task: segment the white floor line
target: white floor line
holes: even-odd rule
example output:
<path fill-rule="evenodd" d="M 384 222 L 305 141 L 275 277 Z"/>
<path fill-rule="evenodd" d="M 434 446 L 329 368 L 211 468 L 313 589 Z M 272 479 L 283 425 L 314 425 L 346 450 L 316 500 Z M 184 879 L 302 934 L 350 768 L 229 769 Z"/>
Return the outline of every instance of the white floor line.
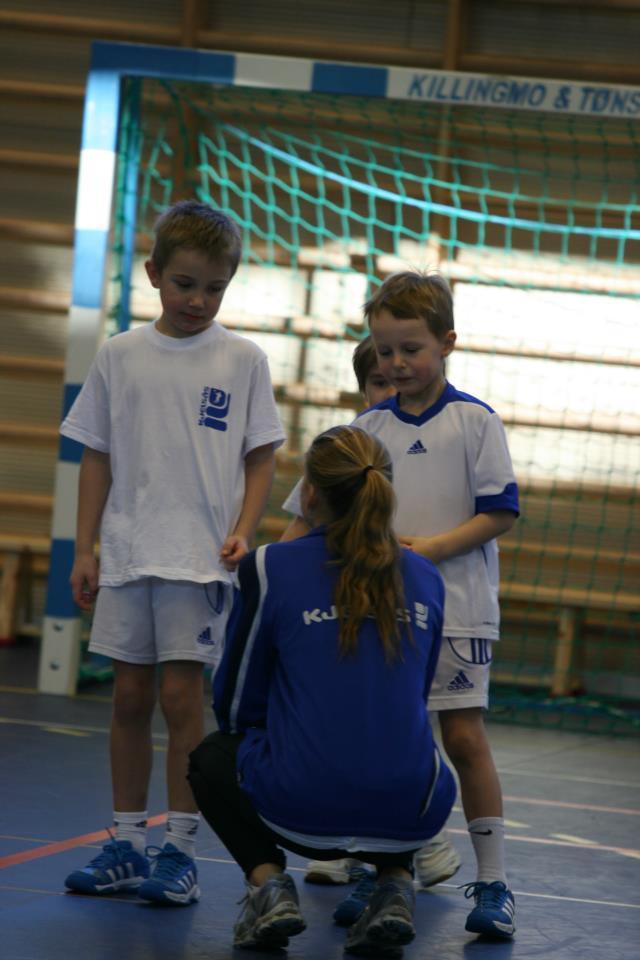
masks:
<path fill-rule="evenodd" d="M 589 804 L 525 797 L 503 794 L 503 801 L 522 803 L 537 806 L 544 806 L 567 809 L 609 813 L 619 815 L 640 816 L 640 809 L 621 808 L 602 805 Z"/>
<path fill-rule="evenodd" d="M 33 720 L 4 717 L 0 717 L 0 724 L 25 726 L 41 728 L 45 730 L 53 731 L 57 728 L 62 731 L 75 731 L 91 733 L 96 733 L 108 735 L 111 730 L 107 727 L 102 727 L 73 723 L 64 723 L 41 720 Z M 163 732 L 153 732 L 152 737 L 156 739 L 168 740 L 168 734 Z"/>
<path fill-rule="evenodd" d="M 558 901 L 578 903 L 612 907 L 619 907 L 633 909 L 640 909 L 640 904 L 624 902 L 611 901 L 572 897 L 541 893 L 537 893 L 520 890 L 513 890 L 514 896 L 519 897 L 546 899 Z M 440 886 L 456 889 L 455 885 L 444 883 Z"/>
<path fill-rule="evenodd" d="M 600 900 L 588 898 L 569 897 L 551 894 L 533 892 L 522 890 L 514 890 L 513 892 L 516 897 L 539 899 L 590 905 L 640 910 L 640 904 L 624 902 Z M 57 891 L 6 884 L 0 884 L 0 890 L 17 892 L 34 893 L 52 896 L 75 896 L 62 890 Z M 119 898 L 111 895 L 104 898 L 96 897 L 90 899 L 107 903 L 119 903 L 136 904 L 140 903 L 135 897 Z M 230 859 L 198 856 L 196 859 L 200 862 L 205 862 L 236 866 L 235 862 Z M 455 884 L 443 883 L 437 886 L 453 891 L 459 891 L 459 886 Z M 288 872 L 304 873 L 306 868 L 290 866 Z"/>
<path fill-rule="evenodd" d="M 555 774 L 544 771 L 536 771 L 499 767 L 495 768 L 499 774 L 518 777 L 532 777 L 538 779 L 542 778 L 603 785 L 623 786 L 640 789 L 640 780 L 631 781 L 563 774 Z M 0 716 L 0 724 L 11 724 L 35 727 L 69 729 L 98 733 L 108 734 L 110 731 L 109 727 L 101 727 L 83 724 L 61 722 L 46 720 L 37 720 Z M 154 732 L 153 737 L 167 740 L 167 734 L 163 732 Z"/>
<path fill-rule="evenodd" d="M 515 896 L 546 899 L 587 904 L 619 907 L 633 909 L 640 909 L 640 904 L 572 897 L 568 897 L 550 894 L 536 893 L 519 890 L 513 890 Z M 216 863 L 237 866 L 233 860 L 221 858 L 198 856 L 197 861 Z M 454 891 L 460 890 L 459 885 L 448 883 L 442 883 L 437 885 Z M 304 873 L 307 867 L 302 867 L 288 866 L 288 872 Z"/>
<path fill-rule="evenodd" d="M 0 891 L 7 891 L 25 893 L 31 893 L 59 897 L 71 896 L 75 899 L 83 898 L 84 899 L 88 898 L 95 902 L 110 903 L 125 903 L 131 905 L 140 905 L 141 901 L 133 895 L 127 898 L 121 898 L 110 894 L 104 897 L 78 894 L 74 894 L 64 889 L 58 890 L 43 889 L 20 886 L 16 886 L 5 884 L 0 884 Z"/>
<path fill-rule="evenodd" d="M 567 897 L 549 894 L 536 893 L 519 890 L 513 890 L 514 895 L 518 897 L 535 898 L 600 906 L 634 909 L 640 909 L 640 904 L 599 900 L 583 898 Z M 78 897 L 63 890 L 53 890 L 0 884 L 0 890 L 9 892 L 32 893 L 57 897 L 71 896 Z M 108 903 L 124 903 L 130 905 L 139 905 L 140 901 L 134 896 L 126 898 L 121 898 L 110 895 L 106 897 L 90 897 L 94 901 Z M 211 860 L 211 862 L 226 863 L 231 861 L 218 860 L 214 858 L 199 858 L 198 860 Z M 445 883 L 439 885 L 454 891 L 459 889 L 454 885 Z M 303 872 L 303 868 L 290 867 L 289 871 Z"/>
<path fill-rule="evenodd" d="M 532 777 L 538 779 L 551 779 L 569 782 L 586 783 L 591 785 L 618 786 L 640 789 L 640 781 L 615 780 L 606 778 L 589 777 L 576 775 L 556 774 L 540 771 L 515 770 L 511 768 L 497 767 L 498 774 L 516 777 Z M 93 733 L 109 734 L 109 728 L 75 723 L 63 723 L 45 720 L 36 720 L 8 717 L 0 717 L 0 724 L 14 725 L 43 728 L 53 728 L 68 729 Z M 168 740 L 168 735 L 163 732 L 152 732 L 152 738 L 162 740 Z"/>
<path fill-rule="evenodd" d="M 560 774 L 553 774 L 546 771 L 533 771 L 517 770 L 497 767 L 497 771 L 501 776 L 532 777 L 541 780 L 553 779 L 571 782 L 586 783 L 596 785 L 607 785 L 629 787 L 629 788 L 640 789 L 640 781 L 631 781 L 589 777 L 576 775 Z"/>
<path fill-rule="evenodd" d="M 509 834 L 505 834 L 505 840 L 517 841 L 525 843 L 538 844 L 582 850 L 602 852 L 610 852 L 635 859 L 640 859 L 640 850 L 633 848 L 626 848 L 610 845 L 601 844 L 596 841 L 565 840 Z M 468 836 L 468 830 L 447 826 L 447 831 L 453 834 Z"/>

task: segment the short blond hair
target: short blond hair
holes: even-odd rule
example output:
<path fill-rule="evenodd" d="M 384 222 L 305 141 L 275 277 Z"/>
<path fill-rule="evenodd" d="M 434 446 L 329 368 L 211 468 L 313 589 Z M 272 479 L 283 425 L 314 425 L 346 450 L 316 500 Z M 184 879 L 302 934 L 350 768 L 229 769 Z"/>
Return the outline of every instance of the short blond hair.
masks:
<path fill-rule="evenodd" d="M 404 271 L 393 274 L 386 279 L 364 306 L 364 316 L 368 324 L 383 309 L 387 309 L 396 319 L 406 319 L 419 318 L 424 319 L 431 333 L 439 339 L 454 328 L 453 299 L 450 287 L 444 277 L 437 272 L 423 273 L 416 271 Z"/>

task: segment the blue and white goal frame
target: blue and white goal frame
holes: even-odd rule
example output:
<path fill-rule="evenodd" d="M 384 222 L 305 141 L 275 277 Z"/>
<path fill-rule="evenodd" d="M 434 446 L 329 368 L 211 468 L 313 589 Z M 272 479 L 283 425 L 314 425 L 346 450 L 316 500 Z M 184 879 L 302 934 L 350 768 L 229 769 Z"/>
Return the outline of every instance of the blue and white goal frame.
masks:
<path fill-rule="evenodd" d="M 504 77 L 256 55 L 118 43 L 94 42 L 86 91 L 77 194 L 72 291 L 65 370 L 63 418 L 69 410 L 82 385 L 103 335 L 109 246 L 123 84 L 124 79 L 146 77 L 326 94 L 373 97 L 464 106 L 476 106 L 622 118 L 640 117 L 640 88 L 585 83 Z M 43 693 L 68 694 L 75 693 L 80 657 L 80 616 L 69 587 L 75 540 L 78 477 L 83 445 L 61 437 L 56 473 L 49 580 L 42 641 L 38 686 Z M 124 239 L 123 272 L 125 285 L 131 270 L 135 240 L 135 182 L 127 192 L 129 207 L 128 232 Z M 128 323 L 123 316 L 121 329 Z"/>

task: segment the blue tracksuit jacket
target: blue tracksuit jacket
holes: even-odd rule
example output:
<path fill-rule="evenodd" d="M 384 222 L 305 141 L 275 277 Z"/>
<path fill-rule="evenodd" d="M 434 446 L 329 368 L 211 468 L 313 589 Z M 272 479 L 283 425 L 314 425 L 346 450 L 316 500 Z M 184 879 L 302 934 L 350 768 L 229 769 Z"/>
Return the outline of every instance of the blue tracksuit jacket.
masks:
<path fill-rule="evenodd" d="M 261 816 L 284 829 L 317 836 L 349 836 L 423 841 L 442 828 L 456 793 L 450 772 L 437 753 L 425 704 L 439 653 L 443 618 L 444 586 L 435 565 L 408 550 L 401 551 L 406 608 L 411 624 L 411 640 L 403 629 L 402 659 L 387 665 L 373 618 L 361 626 L 357 655 L 339 659 L 337 622 L 332 604 L 338 571 L 329 565 L 323 527 L 297 540 L 265 546 L 244 558 L 239 569 L 240 587 L 231 616 L 223 659 L 214 681 L 214 708 L 221 731 L 246 734 L 237 761 L 240 782 Z"/>

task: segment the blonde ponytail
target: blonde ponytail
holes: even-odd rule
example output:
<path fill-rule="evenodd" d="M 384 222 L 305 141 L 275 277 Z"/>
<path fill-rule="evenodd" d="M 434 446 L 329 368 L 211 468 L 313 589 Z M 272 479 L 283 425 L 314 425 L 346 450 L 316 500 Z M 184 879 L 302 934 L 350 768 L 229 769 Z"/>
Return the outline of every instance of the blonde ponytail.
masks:
<path fill-rule="evenodd" d="M 404 592 L 399 568 L 400 548 L 392 528 L 395 498 L 392 482 L 392 468 L 387 450 L 377 438 L 356 427 L 340 426 L 325 432 L 315 439 L 306 457 L 307 478 L 324 499 L 332 518 L 327 525 L 327 546 L 333 562 L 339 567 L 335 598 L 339 624 L 339 649 L 342 656 L 355 653 L 358 645 L 358 634 L 364 618 L 374 617 L 387 662 L 391 662 L 400 655 L 401 636 L 400 623 L 404 621 Z"/>

